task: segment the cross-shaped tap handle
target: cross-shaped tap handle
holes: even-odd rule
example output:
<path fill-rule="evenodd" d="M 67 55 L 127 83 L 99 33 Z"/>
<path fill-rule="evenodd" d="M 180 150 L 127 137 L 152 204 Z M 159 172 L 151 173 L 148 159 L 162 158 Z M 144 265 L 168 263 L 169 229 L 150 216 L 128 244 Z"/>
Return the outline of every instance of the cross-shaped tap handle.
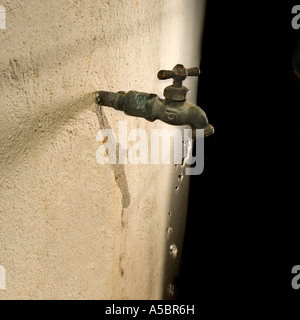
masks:
<path fill-rule="evenodd" d="M 169 79 L 172 78 L 174 79 L 174 82 L 181 82 L 186 79 L 187 76 L 199 76 L 200 72 L 199 68 L 197 67 L 195 67 L 187 69 L 182 65 L 181 64 L 177 64 L 173 69 L 172 71 L 170 70 L 160 70 L 158 73 L 158 79 L 163 80 Z"/>
<path fill-rule="evenodd" d="M 189 91 L 186 87 L 182 86 L 182 82 L 189 76 L 199 76 L 200 72 L 199 68 L 195 67 L 187 69 L 182 65 L 181 64 L 177 64 L 173 69 L 174 70 L 160 70 L 157 75 L 158 79 L 163 80 L 173 78 L 173 85 L 166 87 L 164 91 L 164 95 L 168 100 L 179 101 L 185 101 L 187 92 Z"/>

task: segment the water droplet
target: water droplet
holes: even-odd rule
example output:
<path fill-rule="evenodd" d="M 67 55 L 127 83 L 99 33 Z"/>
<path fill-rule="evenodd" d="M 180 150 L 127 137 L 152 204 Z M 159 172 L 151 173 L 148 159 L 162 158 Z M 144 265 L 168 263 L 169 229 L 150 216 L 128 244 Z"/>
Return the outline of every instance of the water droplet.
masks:
<path fill-rule="evenodd" d="M 170 247 L 170 253 L 172 256 L 172 257 L 176 258 L 178 254 L 178 249 L 176 245 L 174 244 L 173 243 Z"/>
<path fill-rule="evenodd" d="M 174 230 L 170 227 L 169 226 L 166 230 L 168 234 L 171 234 L 173 231 Z"/>

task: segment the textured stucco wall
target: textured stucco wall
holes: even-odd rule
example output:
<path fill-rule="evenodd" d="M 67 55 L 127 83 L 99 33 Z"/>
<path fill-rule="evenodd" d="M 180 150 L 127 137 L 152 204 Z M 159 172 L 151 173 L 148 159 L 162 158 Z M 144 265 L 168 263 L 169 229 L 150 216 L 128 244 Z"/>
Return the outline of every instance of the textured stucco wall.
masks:
<path fill-rule="evenodd" d="M 96 160 L 96 151 L 100 144 L 96 140 L 97 130 L 110 127 L 117 132 L 119 120 L 128 120 L 128 130 L 139 127 L 145 129 L 168 127 L 160 122 L 151 123 L 126 116 L 114 110 L 97 108 L 93 102 L 94 90 L 137 90 L 162 94 L 162 90 L 169 82 L 160 83 L 156 78 L 158 69 L 170 69 L 177 63 L 182 63 L 188 67 L 199 65 L 200 31 L 204 2 L 199 0 L 103 0 L 75 1 L 1 0 L 6 10 L 6 30 L 0 30 L 0 99 L 1 103 L 0 126 L 0 264 L 6 268 L 6 290 L 0 290 L 0 299 L 157 299 L 162 297 L 167 216 L 171 195 L 170 190 L 171 168 L 166 165 L 99 165 Z M 196 93 L 196 79 L 186 81 L 186 85 Z"/>

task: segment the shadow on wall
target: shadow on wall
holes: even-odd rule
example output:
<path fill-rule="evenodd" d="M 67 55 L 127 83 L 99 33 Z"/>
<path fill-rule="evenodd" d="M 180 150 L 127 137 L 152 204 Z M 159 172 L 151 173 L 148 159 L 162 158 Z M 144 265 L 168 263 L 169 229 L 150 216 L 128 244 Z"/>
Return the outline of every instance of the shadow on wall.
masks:
<path fill-rule="evenodd" d="M 94 102 L 95 93 L 89 93 L 77 98 L 66 101 L 53 101 L 50 105 L 46 105 L 40 109 L 40 111 L 32 117 L 25 117 L 17 123 L 19 124 L 12 132 L 10 123 L 5 124 L 10 127 L 5 126 L 1 128 L 0 151 L 0 167 L 13 166 L 16 162 L 20 162 L 27 153 L 39 152 L 39 147 L 48 140 L 52 139 L 54 133 L 58 132 L 66 124 L 74 119 L 79 114 L 90 107 Z M 30 139 L 25 139 L 22 137 L 30 137 Z M 10 157 L 13 153 L 14 157 Z"/>
<path fill-rule="evenodd" d="M 40 109 L 41 111 L 34 116 L 22 119 L 18 126 L 12 133 L 8 128 L 2 127 L 1 133 L 0 146 L 0 166 L 2 169 L 13 166 L 17 162 L 19 164 L 28 152 L 39 152 L 38 146 L 42 146 L 47 140 L 51 140 L 54 133 L 56 133 L 69 122 L 75 118 L 79 114 L 85 110 L 90 108 L 94 104 L 95 94 L 96 93 L 92 92 L 75 99 L 68 101 L 58 101 Z M 110 164 L 117 184 L 122 196 L 122 208 L 128 208 L 130 201 L 130 197 L 128 185 L 125 172 L 124 165 L 118 164 L 118 157 L 117 164 Z M 112 129 L 103 111 L 101 106 L 96 106 L 96 113 L 101 129 Z M 5 136 L 7 132 L 11 132 L 9 136 Z M 22 137 L 30 137 L 30 139 L 22 139 Z M 120 144 L 116 144 L 118 148 L 121 148 Z M 124 210 L 122 210 L 122 219 L 124 214 Z M 14 157 L 9 156 L 13 153 Z M 6 172 L 10 172 L 8 169 Z"/>

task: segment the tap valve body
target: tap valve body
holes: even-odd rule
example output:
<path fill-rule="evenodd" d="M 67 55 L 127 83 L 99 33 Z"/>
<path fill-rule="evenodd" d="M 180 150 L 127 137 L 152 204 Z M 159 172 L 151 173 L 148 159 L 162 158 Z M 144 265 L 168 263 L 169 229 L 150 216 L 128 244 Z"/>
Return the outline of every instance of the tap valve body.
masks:
<path fill-rule="evenodd" d="M 201 108 L 186 101 L 186 96 L 189 90 L 181 84 L 186 78 L 188 76 L 199 76 L 199 71 L 198 67 L 187 69 L 182 65 L 177 64 L 172 71 L 166 70 L 160 70 L 158 73 L 158 79 L 163 80 L 173 78 L 173 84 L 165 88 L 164 93 L 165 99 L 159 99 L 156 94 L 133 91 L 126 92 L 120 91 L 116 93 L 104 91 L 97 92 L 96 99 L 97 104 L 114 108 L 114 109 L 122 111 L 128 115 L 145 118 L 146 120 L 151 121 L 158 119 L 166 123 L 173 125 L 190 125 L 194 129 L 204 129 L 204 136 L 208 136 L 214 133 L 214 128 L 209 124 L 205 113 Z"/>

